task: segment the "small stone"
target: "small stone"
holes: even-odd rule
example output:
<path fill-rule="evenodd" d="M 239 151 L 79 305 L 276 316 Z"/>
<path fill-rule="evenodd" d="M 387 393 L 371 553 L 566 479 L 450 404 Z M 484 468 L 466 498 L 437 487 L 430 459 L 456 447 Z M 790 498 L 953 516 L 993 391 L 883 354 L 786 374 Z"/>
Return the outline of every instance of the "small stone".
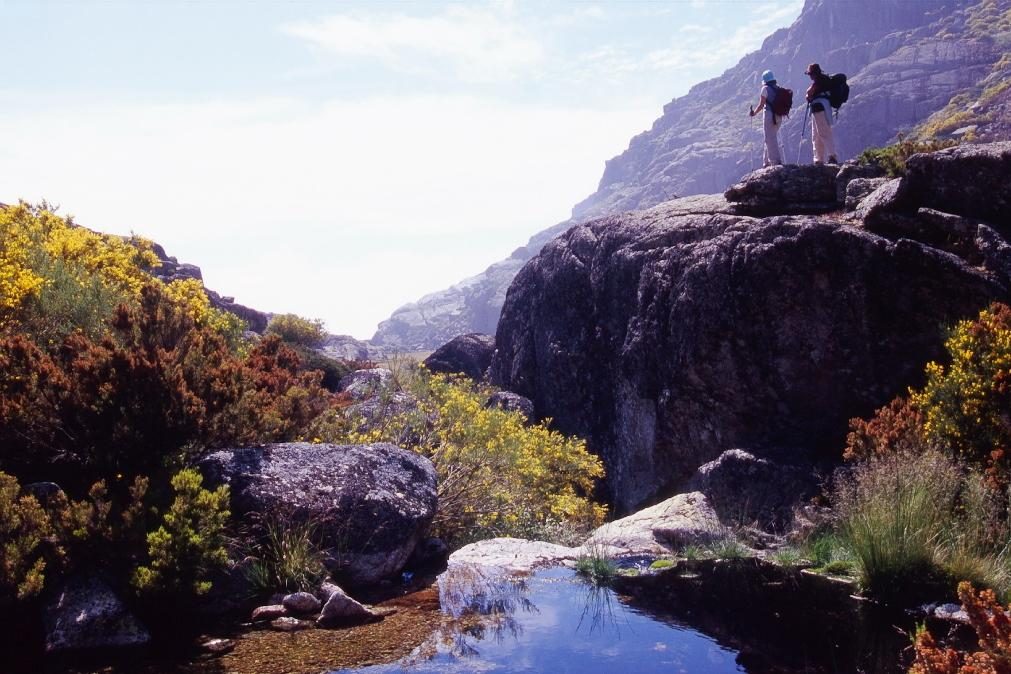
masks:
<path fill-rule="evenodd" d="M 297 592 L 285 596 L 282 601 L 283 606 L 291 612 L 302 614 L 319 612 L 322 604 L 319 599 L 307 592 Z"/>
<path fill-rule="evenodd" d="M 200 648 L 211 655 L 221 655 L 232 651 L 235 647 L 236 643 L 233 639 L 219 638 L 212 638 L 206 640 L 200 644 Z"/>
<path fill-rule="evenodd" d="M 323 586 L 330 594 L 316 623 L 327 628 L 328 627 L 365 623 L 374 621 L 378 616 L 363 605 L 345 593 L 342 589 L 335 585 L 327 583 Z"/>
<path fill-rule="evenodd" d="M 282 605 L 277 604 L 258 607 L 252 611 L 251 620 L 255 622 L 269 621 L 283 617 L 288 616 L 288 610 Z"/>
<path fill-rule="evenodd" d="M 288 632 L 300 631 L 313 628 L 312 621 L 302 620 L 292 617 L 281 617 L 271 621 L 270 626 L 273 630 Z"/>

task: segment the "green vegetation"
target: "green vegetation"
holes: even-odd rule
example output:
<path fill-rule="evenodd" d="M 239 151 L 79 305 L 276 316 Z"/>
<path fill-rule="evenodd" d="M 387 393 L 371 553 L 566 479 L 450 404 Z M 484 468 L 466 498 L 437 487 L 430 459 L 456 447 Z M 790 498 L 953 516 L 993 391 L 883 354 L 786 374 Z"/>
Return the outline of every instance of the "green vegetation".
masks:
<path fill-rule="evenodd" d="M 890 177 L 899 177 L 905 174 L 906 168 L 906 161 L 915 154 L 932 152 L 957 145 L 957 141 L 951 140 L 914 140 L 900 138 L 899 142 L 885 147 L 865 149 L 857 158 L 860 163 L 880 166 Z"/>
<path fill-rule="evenodd" d="M 149 564 L 137 567 L 133 579 L 134 585 L 143 592 L 163 594 L 175 597 L 205 594 L 211 587 L 208 577 L 211 571 L 227 562 L 224 533 L 229 513 L 227 508 L 229 493 L 228 486 L 222 486 L 212 492 L 202 488 L 202 476 L 194 469 L 183 469 L 174 476 L 170 483 L 176 495 L 159 528 L 147 535 Z"/>
<path fill-rule="evenodd" d="M 606 554 L 602 548 L 592 546 L 580 554 L 575 563 L 576 572 L 595 585 L 600 586 L 609 584 L 617 573 L 617 564 Z"/>
<path fill-rule="evenodd" d="M 657 559 L 650 564 L 649 569 L 654 571 L 667 569 L 676 566 L 676 561 L 671 559 Z"/>
<path fill-rule="evenodd" d="M 326 575 L 322 554 L 317 544 L 317 528 L 312 522 L 295 520 L 291 517 L 274 517 L 262 522 L 255 537 L 256 543 L 252 550 L 253 560 L 248 571 L 248 576 L 254 586 L 260 593 L 308 591 L 315 590 Z"/>
<path fill-rule="evenodd" d="M 290 313 L 272 316 L 266 329 L 266 334 L 278 336 L 284 342 L 310 348 L 317 347 L 323 342 L 327 335 L 323 321 L 318 319 L 307 319 Z"/>
<path fill-rule="evenodd" d="M 585 532 L 602 521 L 605 510 L 590 500 L 596 480 L 604 474 L 600 460 L 588 452 L 583 441 L 554 432 L 546 423 L 528 425 L 521 413 L 484 406 L 492 390 L 468 380 L 429 374 L 422 368 L 414 368 L 411 374 L 400 375 L 408 389 L 379 392 L 380 412 L 367 419 L 352 409 L 332 411 L 309 429 L 310 436 L 324 441 L 355 443 L 385 441 L 411 448 L 432 459 L 439 474 L 439 510 L 434 525 L 436 533 L 453 545 L 481 538 L 510 535 L 521 536 L 532 531 L 543 533 L 561 530 L 569 541 L 579 537 L 572 529 Z M 397 396 L 409 395 L 417 404 L 406 410 L 400 409 Z"/>
<path fill-rule="evenodd" d="M 36 498 L 22 493 L 18 480 L 0 471 L 0 541 L 0 596 L 0 605 L 14 597 L 23 599 L 35 596 L 42 590 L 45 578 L 46 562 L 42 554 L 44 541 L 51 533 L 51 522 Z"/>
<path fill-rule="evenodd" d="M 727 535 L 717 539 L 708 546 L 709 551 L 711 556 L 717 559 L 726 560 L 732 560 L 743 559 L 749 556 L 749 550 L 743 545 L 733 535 Z"/>
<path fill-rule="evenodd" d="M 804 561 L 803 556 L 798 548 L 790 547 L 784 547 L 775 551 L 770 557 L 777 565 L 791 567 L 801 565 Z"/>

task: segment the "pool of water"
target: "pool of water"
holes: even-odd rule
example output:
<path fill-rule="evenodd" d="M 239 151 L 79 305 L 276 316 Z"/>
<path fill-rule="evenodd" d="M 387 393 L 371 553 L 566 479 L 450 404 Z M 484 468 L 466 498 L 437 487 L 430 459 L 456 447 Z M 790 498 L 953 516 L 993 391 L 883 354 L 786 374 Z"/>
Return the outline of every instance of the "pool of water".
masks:
<path fill-rule="evenodd" d="M 633 607 L 620 599 L 613 590 L 590 585 L 577 577 L 572 570 L 559 568 L 541 571 L 521 580 L 473 568 L 456 568 L 440 578 L 440 600 L 444 611 L 455 619 L 407 657 L 393 664 L 337 672 L 357 672 L 363 674 L 478 672 L 580 673 L 605 672 L 702 672 L 716 674 L 747 671 L 737 663 L 737 653 L 704 634 L 674 622 L 664 622 Z"/>

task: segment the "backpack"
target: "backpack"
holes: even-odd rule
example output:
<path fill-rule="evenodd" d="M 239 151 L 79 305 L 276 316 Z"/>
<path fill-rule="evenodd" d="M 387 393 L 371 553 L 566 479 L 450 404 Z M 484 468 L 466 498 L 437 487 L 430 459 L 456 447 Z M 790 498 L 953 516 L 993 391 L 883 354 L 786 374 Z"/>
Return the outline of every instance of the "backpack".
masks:
<path fill-rule="evenodd" d="M 848 84 L 846 75 L 842 73 L 829 76 L 831 83 L 828 93 L 829 100 L 831 107 L 837 110 L 848 100 L 850 88 Z"/>
<path fill-rule="evenodd" d="M 793 90 L 776 86 L 774 86 L 775 94 L 771 103 L 771 108 L 774 115 L 779 116 L 788 116 L 793 104 Z"/>

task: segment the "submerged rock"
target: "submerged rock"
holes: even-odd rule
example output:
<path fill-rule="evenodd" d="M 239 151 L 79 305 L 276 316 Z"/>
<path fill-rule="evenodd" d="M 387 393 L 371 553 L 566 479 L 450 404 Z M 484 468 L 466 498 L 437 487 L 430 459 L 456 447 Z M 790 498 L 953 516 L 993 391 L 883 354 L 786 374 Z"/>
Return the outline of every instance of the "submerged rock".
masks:
<path fill-rule="evenodd" d="M 278 618 L 289 616 L 289 611 L 284 605 L 278 604 L 271 604 L 258 607 L 253 610 L 250 618 L 252 622 L 262 622 L 271 621 Z"/>
<path fill-rule="evenodd" d="M 595 530 L 584 545 L 584 549 L 601 551 L 609 556 L 628 555 L 657 555 L 664 554 L 688 544 L 704 544 L 723 536 L 723 528 L 716 514 L 703 493 L 693 492 L 678 495 L 626 517 L 606 524 Z"/>
<path fill-rule="evenodd" d="M 44 606 L 45 650 L 50 653 L 68 651 L 144 646 L 150 642 L 150 634 L 106 583 L 96 577 L 73 577 Z"/>
<path fill-rule="evenodd" d="M 270 623 L 270 627 L 276 631 L 291 632 L 312 629 L 314 625 L 311 621 L 302 620 L 292 617 L 282 617 L 274 619 Z"/>
<path fill-rule="evenodd" d="M 457 336 L 447 343 L 441 346 L 422 362 L 430 372 L 452 374 L 461 374 L 475 380 L 482 380 L 490 363 L 495 346 L 493 336 L 479 333 L 471 333 Z"/>
<path fill-rule="evenodd" d="M 434 516 L 437 504 L 435 468 L 429 459 L 389 444 L 346 445 L 291 443 L 214 452 L 198 464 L 210 485 L 227 484 L 231 486 L 231 510 L 236 514 L 257 513 L 262 516 L 288 517 L 310 521 L 317 525 L 332 572 L 343 573 L 352 583 L 368 583 L 397 574 L 427 530 Z"/>

